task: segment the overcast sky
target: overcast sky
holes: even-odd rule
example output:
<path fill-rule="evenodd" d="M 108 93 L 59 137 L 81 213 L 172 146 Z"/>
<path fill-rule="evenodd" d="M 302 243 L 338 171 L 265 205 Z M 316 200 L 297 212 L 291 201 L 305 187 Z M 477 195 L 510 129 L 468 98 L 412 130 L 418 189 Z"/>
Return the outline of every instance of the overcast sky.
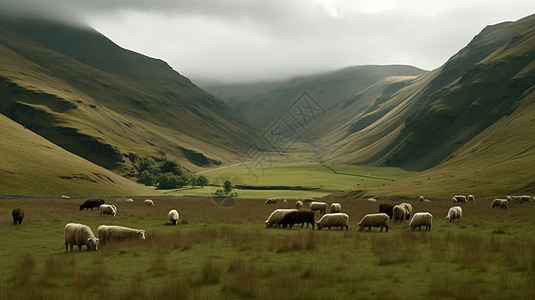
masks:
<path fill-rule="evenodd" d="M 175 70 L 197 82 L 212 80 L 227 82 L 239 82 L 280 79 L 355 65 L 376 64 L 406 64 L 429 70 L 437 68 L 464 46 L 487 25 L 516 20 L 535 13 L 535 0 L 503 0 L 325 0 L 233 0 L 227 1 L 193 0 L 2 0 L 2 6 L 18 12 L 36 12 L 80 20 L 87 23 L 122 47 L 167 61 Z"/>

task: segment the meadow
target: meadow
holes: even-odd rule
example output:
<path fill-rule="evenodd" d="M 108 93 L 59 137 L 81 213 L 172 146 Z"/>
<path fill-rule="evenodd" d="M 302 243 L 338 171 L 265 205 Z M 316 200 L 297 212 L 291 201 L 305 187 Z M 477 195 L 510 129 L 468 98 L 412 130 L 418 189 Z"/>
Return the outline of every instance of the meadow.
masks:
<path fill-rule="evenodd" d="M 336 200 L 350 217 L 350 231 L 335 229 L 318 231 L 297 226 L 292 229 L 264 228 L 264 222 L 273 209 L 293 206 L 295 202 L 265 205 L 263 199 L 242 199 L 235 207 L 223 208 L 208 198 L 154 198 L 155 207 L 145 207 L 140 198 L 129 204 L 122 199 L 105 199 L 118 207 L 117 217 L 100 217 L 98 210 L 79 211 L 78 206 L 84 199 L 21 199 L 0 201 L 0 264 L 3 270 L 0 274 L 0 299 L 291 299 L 535 299 L 535 239 L 534 224 L 535 204 L 511 204 L 508 210 L 490 209 L 490 199 L 478 199 L 473 203 L 464 203 L 462 222 L 446 223 L 445 218 L 452 201 L 434 201 L 427 203 L 409 199 L 415 211 L 429 211 L 435 216 L 431 232 L 409 230 L 407 221 L 397 224 L 391 223 L 388 233 L 380 233 L 378 229 L 359 231 L 357 224 L 365 214 L 377 212 L 380 201 L 396 203 L 386 198 L 371 204 L 364 199 Z M 147 240 L 102 245 L 98 251 L 65 252 L 63 229 L 67 222 L 85 223 L 95 231 L 100 224 L 120 225 L 147 230 Z M 14 207 L 22 207 L 27 214 L 22 225 L 12 226 L 11 211 Z M 180 223 L 171 227 L 166 214 L 172 208 L 180 212 Z"/>

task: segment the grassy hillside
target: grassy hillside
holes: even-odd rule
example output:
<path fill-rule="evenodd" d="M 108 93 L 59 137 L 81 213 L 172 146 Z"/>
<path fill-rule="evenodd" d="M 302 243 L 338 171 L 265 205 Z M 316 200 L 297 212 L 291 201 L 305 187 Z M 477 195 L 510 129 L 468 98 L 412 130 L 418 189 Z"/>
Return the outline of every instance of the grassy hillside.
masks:
<path fill-rule="evenodd" d="M 258 132 L 251 123 L 233 111 L 228 105 L 200 89 L 160 60 L 149 58 L 121 48 L 94 30 L 41 21 L 29 22 L 2 20 L 0 24 L 0 55 L 5 63 L 0 66 L 0 92 L 3 98 L 0 108 L 0 112 L 69 151 L 121 174 L 132 173 L 139 158 L 150 157 L 157 160 L 174 159 L 190 170 L 231 160 L 245 147 Z"/>
<path fill-rule="evenodd" d="M 71 153 L 57 146 L 4 116 L 0 114 L 0 128 L 2 128 L 2 139 L 0 139 L 0 194 L 54 195 L 149 195 L 156 195 L 161 193 L 146 188 Z"/>
<path fill-rule="evenodd" d="M 438 165 L 460 148 L 497 121 L 512 114 L 530 93 L 530 89 L 535 83 L 534 67 L 535 51 L 533 36 L 534 32 L 535 16 L 530 16 L 516 22 L 510 22 L 487 27 L 466 46 L 440 68 L 417 78 L 413 83 L 403 88 L 386 100 L 381 108 L 385 111 L 373 122 L 362 122 L 364 117 L 358 118 L 322 140 L 320 144 L 326 148 L 329 153 L 326 158 L 338 163 L 354 163 L 395 166 L 415 170 L 424 170 Z M 351 133 L 350 128 L 356 127 L 357 131 Z M 358 126 L 359 121 L 369 126 Z M 500 151 L 493 154 L 499 157 Z"/>

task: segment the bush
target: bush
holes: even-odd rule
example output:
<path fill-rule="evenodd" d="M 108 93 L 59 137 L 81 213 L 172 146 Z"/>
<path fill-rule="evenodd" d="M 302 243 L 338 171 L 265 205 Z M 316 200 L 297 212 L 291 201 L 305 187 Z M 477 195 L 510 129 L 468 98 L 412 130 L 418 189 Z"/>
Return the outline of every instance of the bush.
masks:
<path fill-rule="evenodd" d="M 179 164 L 175 161 L 166 161 L 161 168 L 161 173 L 165 174 L 166 173 L 171 173 L 174 175 L 179 176 L 183 175 L 183 173 L 180 164 Z"/>

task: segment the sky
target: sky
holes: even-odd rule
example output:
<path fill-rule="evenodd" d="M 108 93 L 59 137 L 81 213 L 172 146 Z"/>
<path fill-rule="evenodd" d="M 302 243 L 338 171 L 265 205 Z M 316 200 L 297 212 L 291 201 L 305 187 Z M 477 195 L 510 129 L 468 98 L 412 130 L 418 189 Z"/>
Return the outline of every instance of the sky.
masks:
<path fill-rule="evenodd" d="M 511 0 L 464 0 L 231 0 L 227 1 L 197 0 L 1 0 L 0 9 L 10 14 L 41 15 L 64 20 L 87 23 L 122 47 L 165 61 L 180 73 L 198 83 L 237 83 L 284 79 L 358 65 L 408 64 L 427 70 L 438 68 L 463 47 L 487 25 L 516 20 L 535 13 L 535 1 Z"/>

